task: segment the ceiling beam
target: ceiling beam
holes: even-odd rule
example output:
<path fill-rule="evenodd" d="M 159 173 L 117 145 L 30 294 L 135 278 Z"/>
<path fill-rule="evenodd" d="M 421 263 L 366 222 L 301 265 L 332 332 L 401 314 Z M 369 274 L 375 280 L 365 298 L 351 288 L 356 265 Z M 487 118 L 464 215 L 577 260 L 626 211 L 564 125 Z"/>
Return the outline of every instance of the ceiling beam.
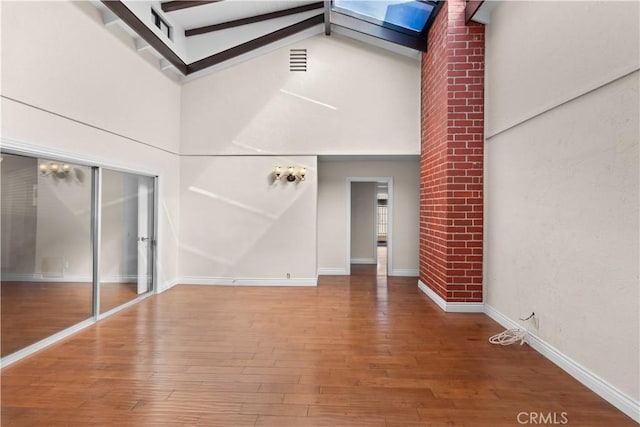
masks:
<path fill-rule="evenodd" d="M 196 72 L 249 52 L 295 34 L 319 24 L 322 24 L 324 20 L 323 14 L 319 14 L 305 20 L 249 41 L 239 45 L 189 64 L 187 74 L 195 73 Z"/>
<path fill-rule="evenodd" d="M 102 3 L 112 12 L 116 15 L 132 29 L 153 48 L 181 72 L 187 74 L 187 66 L 163 41 L 119 0 L 102 0 Z"/>
<path fill-rule="evenodd" d="M 324 6 L 323 2 L 314 2 L 314 3 L 269 13 L 249 17 L 225 22 L 187 30 L 185 32 L 185 37 L 193 36 L 234 27 L 250 24 L 263 21 L 291 15 L 321 8 Z"/>
<path fill-rule="evenodd" d="M 324 19 L 325 31 L 325 35 L 329 36 L 331 33 L 331 22 L 330 18 L 331 8 L 331 0 L 325 0 L 324 3 Z"/>
<path fill-rule="evenodd" d="M 465 23 L 467 23 L 472 19 L 476 12 L 477 12 L 484 2 L 484 0 L 470 0 L 466 2 L 465 9 Z"/>
<path fill-rule="evenodd" d="M 175 11 L 187 8 L 195 7 L 218 2 L 223 0 L 202 0 L 198 1 L 167 1 L 161 3 L 161 9 L 166 13 Z"/>

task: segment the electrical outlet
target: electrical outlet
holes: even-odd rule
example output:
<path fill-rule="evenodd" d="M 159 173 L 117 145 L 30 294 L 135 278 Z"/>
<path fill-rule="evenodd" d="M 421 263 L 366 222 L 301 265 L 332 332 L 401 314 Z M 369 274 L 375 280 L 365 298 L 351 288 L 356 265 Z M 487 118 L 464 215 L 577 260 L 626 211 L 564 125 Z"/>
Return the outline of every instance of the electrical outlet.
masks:
<path fill-rule="evenodd" d="M 534 315 L 531 320 L 536 330 L 540 329 L 539 328 L 539 321 L 538 317 Z"/>
<path fill-rule="evenodd" d="M 287 280 L 288 279 L 290 279 L 291 275 L 290 273 L 286 273 Z"/>
<path fill-rule="evenodd" d="M 535 312 L 531 312 L 531 314 L 527 317 L 523 317 L 519 318 L 519 320 L 524 322 L 528 322 L 528 328 L 534 328 L 537 332 L 539 325 L 539 320 L 536 316 Z"/>

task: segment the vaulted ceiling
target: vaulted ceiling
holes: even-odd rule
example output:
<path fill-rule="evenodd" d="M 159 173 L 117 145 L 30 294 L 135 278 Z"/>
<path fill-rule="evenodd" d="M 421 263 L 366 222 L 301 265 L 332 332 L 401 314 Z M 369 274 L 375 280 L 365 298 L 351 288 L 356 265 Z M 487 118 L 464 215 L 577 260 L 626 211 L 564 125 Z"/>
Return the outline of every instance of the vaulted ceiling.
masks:
<path fill-rule="evenodd" d="M 428 30 L 443 2 L 439 0 L 334 0 L 330 1 L 268 0 L 156 1 L 121 0 L 94 1 L 95 6 L 101 11 L 105 25 L 122 25 L 135 38 L 137 50 L 151 50 L 159 59 L 161 68 L 173 71 L 181 77 L 190 76 L 229 62 L 258 53 L 262 50 L 276 47 L 322 33 L 329 35 L 335 32 L 394 49 L 410 55 L 426 50 Z"/>

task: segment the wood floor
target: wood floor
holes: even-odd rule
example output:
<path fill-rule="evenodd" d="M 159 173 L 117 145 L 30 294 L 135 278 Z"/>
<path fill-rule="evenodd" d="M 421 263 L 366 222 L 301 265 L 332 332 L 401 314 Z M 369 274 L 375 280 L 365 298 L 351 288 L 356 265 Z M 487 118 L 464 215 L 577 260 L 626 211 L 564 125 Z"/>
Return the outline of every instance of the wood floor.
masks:
<path fill-rule="evenodd" d="M 3 357 L 85 320 L 92 316 L 92 284 L 73 282 L 15 282 L 5 281 L 0 283 L 0 353 Z M 137 284 L 123 283 L 105 283 L 100 285 L 101 305 L 101 312 L 107 311 L 137 297 Z"/>
<path fill-rule="evenodd" d="M 487 338 L 503 329 L 483 314 L 445 314 L 418 290 L 415 278 L 377 278 L 375 266 L 352 266 L 352 276 L 321 277 L 317 288 L 177 286 L 112 316 L 58 344 L 2 370 L 2 426 L 307 426 L 518 426 L 518 413 L 556 414 L 558 422 L 564 412 L 569 425 L 618 427 L 637 424 L 525 345 L 504 347 L 490 345 Z"/>

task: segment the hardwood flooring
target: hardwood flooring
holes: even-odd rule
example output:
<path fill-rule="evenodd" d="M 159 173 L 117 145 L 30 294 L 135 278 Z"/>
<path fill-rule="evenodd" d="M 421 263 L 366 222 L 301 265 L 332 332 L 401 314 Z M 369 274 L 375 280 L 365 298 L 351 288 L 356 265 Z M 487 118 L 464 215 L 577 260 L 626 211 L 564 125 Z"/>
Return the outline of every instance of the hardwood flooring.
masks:
<path fill-rule="evenodd" d="M 3 357 L 85 320 L 92 316 L 92 283 L 44 282 L 13 282 L 5 281 L 0 283 L 0 353 Z M 101 283 L 101 312 L 107 311 L 137 297 L 137 285 L 125 283 Z"/>
<path fill-rule="evenodd" d="M 376 277 L 376 266 L 352 266 L 352 276 L 320 277 L 318 288 L 177 286 L 112 316 L 39 353 L 2 370 L 2 426 L 317 426 L 518 426 L 518 413 L 555 414 L 558 421 L 564 412 L 569 425 L 618 427 L 637 424 L 526 345 L 502 347 L 489 344 L 487 338 L 503 329 L 483 314 L 444 313 L 417 289 L 415 278 Z"/>

